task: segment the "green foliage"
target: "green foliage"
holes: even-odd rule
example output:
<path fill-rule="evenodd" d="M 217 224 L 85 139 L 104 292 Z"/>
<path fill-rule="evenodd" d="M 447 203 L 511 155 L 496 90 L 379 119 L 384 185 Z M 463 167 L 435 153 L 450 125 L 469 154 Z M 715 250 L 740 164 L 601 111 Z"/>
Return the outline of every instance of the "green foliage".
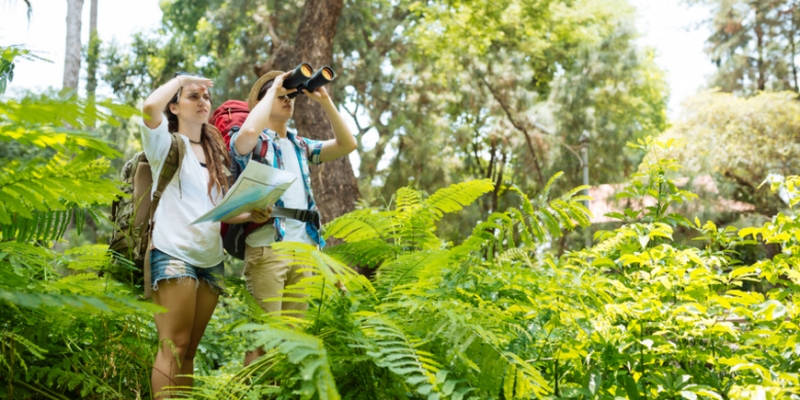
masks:
<path fill-rule="evenodd" d="M 285 292 L 305 295 L 310 307 L 306 320 L 283 316 L 240 328 L 255 342 L 271 348 L 268 362 L 214 380 L 212 387 L 235 388 L 235 392 L 202 391 L 204 399 L 231 392 L 234 399 L 267 394 L 276 398 L 312 398 L 325 395 L 335 381 L 335 395 L 347 399 L 401 398 L 432 399 L 504 398 L 587 399 L 724 399 L 791 398 L 800 392 L 800 378 L 796 371 L 797 308 L 792 295 L 800 286 L 800 276 L 795 270 L 800 235 L 795 212 L 781 213 L 762 226 L 738 230 L 690 220 L 671 211 L 697 196 L 680 188 L 674 180 L 681 167 L 667 156 L 681 143 L 648 139 L 630 145 L 649 155 L 621 196 L 637 201 L 650 196 L 656 205 L 618 215 L 625 223 L 614 231 L 597 233 L 597 246 L 555 258 L 544 249 L 565 229 L 587 217 L 578 197 L 549 200 L 546 191 L 532 201 L 523 195 L 523 207 L 493 214 L 462 243 L 408 242 L 401 231 L 414 228 L 413 218 L 432 222 L 442 217 L 439 213 L 422 211 L 441 200 L 462 193 L 453 212 L 481 194 L 487 182 L 467 182 L 427 197 L 411 190 L 401 190 L 391 208 L 358 210 L 327 225 L 327 235 L 344 239 L 346 252 L 333 247 L 327 255 L 301 244 L 281 244 L 275 247 L 294 263 L 310 266 L 318 274 Z M 757 241 L 781 245 L 782 251 L 775 258 L 747 266 L 737 259 L 737 249 Z M 378 260 L 373 280 L 363 279 L 338 260 L 359 261 L 359 253 Z M 800 202 L 799 177 L 772 178 L 773 191 L 786 191 L 792 208 Z M 697 231 L 699 247 L 678 246 L 672 237 L 678 227 Z M 770 284 L 765 293 L 745 290 L 748 281 Z M 374 254 L 374 247 L 392 249 L 381 258 Z M 333 283 L 339 279 L 350 291 L 342 294 Z"/>
<path fill-rule="evenodd" d="M 76 227 L 80 229 L 85 215 L 97 216 L 99 206 L 108 204 L 118 193 L 114 181 L 103 178 L 109 167 L 108 158 L 120 155 L 106 143 L 79 128 L 100 121 L 118 126 L 117 119 L 133 116 L 133 109 L 106 101 L 93 102 L 66 95 L 51 94 L 0 101 L 0 140 L 4 143 L 0 160 L 0 323 L 0 399 L 51 398 L 108 398 L 129 399 L 137 392 L 141 398 L 149 391 L 149 373 L 147 369 L 155 333 L 147 322 L 157 307 L 137 301 L 126 286 L 98 277 L 97 272 L 108 267 L 111 258 L 105 245 L 79 246 L 63 252 L 57 252 L 50 248 L 61 240 L 67 227 L 76 217 Z M 15 58 L 31 58 L 25 49 L 0 47 L 5 71 L 12 71 Z M 1 79 L 11 80 L 10 72 Z"/>
<path fill-rule="evenodd" d="M 779 199 L 765 190 L 759 190 L 759 185 L 769 174 L 790 175 L 797 171 L 800 151 L 795 138 L 800 125 L 800 106 L 797 102 L 797 94 L 790 92 L 764 93 L 748 98 L 737 97 L 732 94 L 710 91 L 698 95 L 687 100 L 680 119 L 662 135 L 662 140 L 674 139 L 692 144 L 681 151 L 674 151 L 668 155 L 684 166 L 686 176 L 711 175 L 716 183 L 722 196 L 752 205 L 755 212 L 769 216 L 777 213 L 782 205 Z"/>
<path fill-rule="evenodd" d="M 680 214 L 681 207 L 698 197 L 675 182 L 681 163 L 678 140 L 639 139 L 664 125 L 661 77 L 646 54 L 633 48 L 621 1 L 453 2 L 348 4 L 337 61 L 348 73 L 346 94 L 367 111 L 380 139 L 368 161 L 377 163 L 388 145 L 398 150 L 389 173 L 381 174 L 367 165 L 369 184 L 377 176 L 394 195 L 386 207 L 364 207 L 327 224 L 324 235 L 344 242 L 324 252 L 303 244 L 283 243 L 274 246 L 291 264 L 311 269 L 314 276 L 284 290 L 284 300 L 308 303 L 307 316 L 263 315 L 240 283 L 232 283 L 199 348 L 197 387 L 183 393 L 194 398 L 274 399 L 699 399 L 796 398 L 800 393 L 796 292 L 800 286 L 797 177 L 771 176 L 769 183 L 789 204 L 765 223 L 738 230 Z M 136 301 L 129 287 L 94 273 L 110 263 L 104 245 L 87 245 L 60 252 L 52 250 L 73 213 L 93 215 L 117 193 L 114 182 L 101 178 L 118 152 L 79 127 L 132 115 L 130 109 L 52 94 L 0 102 L 0 172 L 0 371 L 0 398 L 149 398 L 149 374 L 157 340 L 151 318 L 157 307 Z M 237 60 L 237 49 L 259 48 L 247 57 L 263 56 L 269 29 L 285 36 L 299 7 L 293 2 L 254 8 L 238 1 L 165 2 L 165 24 L 173 34 L 197 29 L 198 34 L 139 41 L 140 58 L 119 57 L 116 83 L 142 91 L 176 67 L 232 77 L 223 93 L 237 93 L 248 86 L 244 71 L 253 58 Z M 567 232 L 590 222 L 579 187 L 569 191 L 570 174 L 548 174 L 554 147 L 569 148 L 570 136 L 549 143 L 540 136 L 538 124 L 524 120 L 553 88 L 564 91 L 548 94 L 565 108 L 549 112 L 571 132 L 598 124 L 597 132 L 614 132 L 617 124 L 636 127 L 610 140 L 609 151 L 632 168 L 643 152 L 643 161 L 620 197 L 633 203 L 654 200 L 650 207 L 611 215 L 621 220 L 620 228 L 596 233 L 596 247 L 557 256 L 553 245 Z M 741 250 L 758 242 L 780 248 L 775 258 L 744 262 Z M 630 85 L 627 94 L 599 90 L 622 75 L 649 82 L 646 88 Z M 263 345 L 268 355 L 244 369 L 239 360 L 244 350 Z M 463 159 L 478 173 L 444 173 L 447 164 Z M 680 245 L 674 240 L 678 229 L 695 233 L 697 246 Z M 453 235 L 448 218 L 471 228 L 471 234 Z M 198 55 L 214 47 L 220 64 Z M 624 154 L 617 145 L 627 138 L 637 139 Z M 355 273 L 351 266 L 372 268 L 370 278 Z M 569 94 L 592 93 L 592 101 L 573 100 Z M 419 54 L 439 54 L 434 63 L 420 62 Z M 204 49 L 178 60 L 186 46 Z M 480 58 L 499 60 L 488 66 Z"/>
<path fill-rule="evenodd" d="M 11 46 L 7 47 L 3 47 L 0 53 L 0 94 L 5 93 L 8 85 L 14 79 L 14 59 L 39 60 L 41 59 L 32 54 L 29 50 L 16 46 Z"/>
<path fill-rule="evenodd" d="M 522 300 L 527 308 L 534 294 L 522 295 L 516 277 L 531 269 L 531 261 L 539 258 L 534 249 L 561 235 L 563 229 L 589 220 L 579 198 L 571 195 L 551 200 L 545 193 L 532 202 L 518 191 L 525 207 L 492 214 L 487 222 L 478 225 L 473 236 L 455 247 L 436 238 L 436 223 L 447 213 L 457 212 L 493 188 L 487 179 L 457 184 L 427 196 L 409 189 L 400 190 L 389 209 L 363 209 L 341 217 L 326 226 L 326 236 L 343 239 L 344 243 L 325 254 L 304 244 L 282 243 L 273 246 L 292 264 L 308 266 L 316 275 L 286 290 L 284 295 L 303 295 L 284 299 L 307 302 L 310 308 L 304 321 L 287 315 L 266 318 L 263 324 L 245 325 L 238 329 L 249 334 L 252 346 L 262 345 L 269 350 L 266 358 L 199 391 L 202 398 L 248 398 L 266 390 L 278 398 L 344 398 L 349 399 L 408 398 L 528 398 L 553 392 L 551 385 L 522 349 L 534 339 L 526 321 L 518 319 Z M 362 259 L 375 259 L 376 274 L 372 282 L 357 274 L 341 261 L 356 262 Z M 334 284 L 338 281 L 349 289 L 345 294 Z M 270 387 L 271 382 L 280 382 L 280 387 Z M 381 254 L 374 248 L 390 250 Z"/>

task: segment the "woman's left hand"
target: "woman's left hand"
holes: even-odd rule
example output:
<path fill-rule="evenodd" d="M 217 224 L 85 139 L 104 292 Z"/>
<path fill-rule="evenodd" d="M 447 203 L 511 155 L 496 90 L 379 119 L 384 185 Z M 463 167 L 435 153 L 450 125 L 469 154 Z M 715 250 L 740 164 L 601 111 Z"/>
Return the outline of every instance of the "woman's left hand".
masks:
<path fill-rule="evenodd" d="M 272 211 L 272 207 L 268 207 L 267 209 L 255 209 L 251 211 L 250 216 L 250 221 L 260 224 L 264 223 L 270 218 Z"/>

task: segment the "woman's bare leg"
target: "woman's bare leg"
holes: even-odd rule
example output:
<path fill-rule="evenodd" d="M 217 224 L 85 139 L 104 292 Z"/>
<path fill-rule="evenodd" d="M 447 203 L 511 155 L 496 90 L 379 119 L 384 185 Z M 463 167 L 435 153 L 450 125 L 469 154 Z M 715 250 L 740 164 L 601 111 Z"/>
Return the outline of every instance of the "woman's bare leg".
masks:
<path fill-rule="evenodd" d="M 172 397 L 165 391 L 164 387 L 180 385 L 176 376 L 181 373 L 184 360 L 191 343 L 197 296 L 196 280 L 190 278 L 162 280 L 158 284 L 158 289 L 152 292 L 154 303 L 167 309 L 165 313 L 156 314 L 155 319 L 159 340 L 159 348 L 154 365 L 151 378 L 153 395 L 155 399 L 164 399 Z"/>
<path fill-rule="evenodd" d="M 195 309 L 190 342 L 182 364 L 180 374 L 183 375 L 190 375 L 194 373 L 194 359 L 201 339 L 212 316 L 219 299 L 219 295 L 213 292 L 207 281 L 202 280 L 196 294 Z M 192 386 L 193 382 L 192 377 L 178 376 L 178 384 L 181 386 Z"/>

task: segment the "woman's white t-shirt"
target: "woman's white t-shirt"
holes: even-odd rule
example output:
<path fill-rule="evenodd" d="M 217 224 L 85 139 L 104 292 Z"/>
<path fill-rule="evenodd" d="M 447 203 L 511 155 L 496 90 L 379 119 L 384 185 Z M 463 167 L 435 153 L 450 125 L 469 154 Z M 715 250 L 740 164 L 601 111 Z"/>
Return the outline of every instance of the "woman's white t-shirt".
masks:
<path fill-rule="evenodd" d="M 279 141 L 283 158 L 285 171 L 294 174 L 297 178 L 283 195 L 284 207 L 303 210 L 308 209 L 308 201 L 304 186 L 300 164 L 295 151 L 294 145 L 288 138 L 280 138 Z M 313 245 L 317 245 L 307 232 L 305 227 L 305 223 L 291 218 L 285 218 L 285 235 L 283 240 L 287 242 L 298 242 Z M 246 244 L 252 247 L 260 247 L 269 246 L 274 242 L 276 234 L 274 225 L 268 224 L 259 228 L 248 235 L 245 240 Z"/>
<path fill-rule="evenodd" d="M 155 225 L 151 244 L 162 252 L 199 268 L 207 268 L 215 266 L 223 261 L 223 249 L 219 222 L 210 222 L 191 225 L 191 223 L 212 208 L 214 204 L 208 194 L 209 175 L 206 168 L 202 167 L 191 148 L 188 137 L 178 134 L 185 144 L 186 150 L 179 173 L 175 175 L 163 193 L 154 217 Z M 153 193 L 156 188 L 156 183 L 169 151 L 171 139 L 166 118 L 162 118 L 161 124 L 156 129 L 150 129 L 142 122 L 142 136 L 144 149 L 153 174 Z M 218 202 L 221 197 L 214 187 L 211 194 Z"/>

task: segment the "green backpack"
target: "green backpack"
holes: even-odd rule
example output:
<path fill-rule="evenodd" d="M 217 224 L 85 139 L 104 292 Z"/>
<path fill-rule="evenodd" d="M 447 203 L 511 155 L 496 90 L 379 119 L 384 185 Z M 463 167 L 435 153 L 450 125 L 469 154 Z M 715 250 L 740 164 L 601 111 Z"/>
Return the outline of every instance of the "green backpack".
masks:
<path fill-rule="evenodd" d="M 122 190 L 127 196 L 117 198 L 112 204 L 110 220 L 114 226 L 109 246 L 110 250 L 115 251 L 116 266 L 128 266 L 128 268 L 117 268 L 115 274 L 119 278 L 131 279 L 136 283 L 142 282 L 145 292 L 145 298 L 150 298 L 151 285 L 149 285 L 150 273 L 149 252 L 153 218 L 163 192 L 181 167 L 185 152 L 185 143 L 177 133 L 170 133 L 171 142 L 169 151 L 151 199 L 150 195 L 153 185 L 153 175 L 148 161 L 144 152 L 139 152 L 126 162 L 121 172 Z M 120 273 L 120 269 L 127 269 L 127 273 Z M 134 265 L 133 272 L 129 266 Z"/>

